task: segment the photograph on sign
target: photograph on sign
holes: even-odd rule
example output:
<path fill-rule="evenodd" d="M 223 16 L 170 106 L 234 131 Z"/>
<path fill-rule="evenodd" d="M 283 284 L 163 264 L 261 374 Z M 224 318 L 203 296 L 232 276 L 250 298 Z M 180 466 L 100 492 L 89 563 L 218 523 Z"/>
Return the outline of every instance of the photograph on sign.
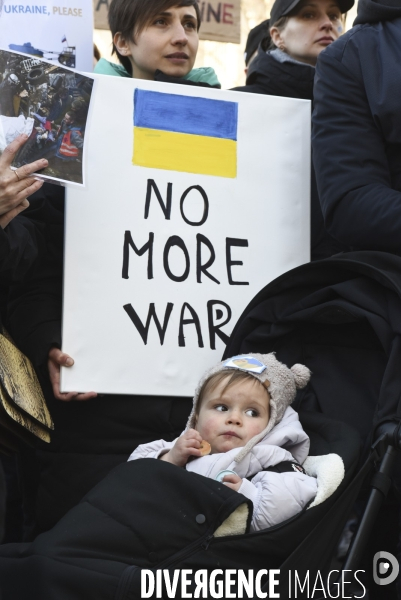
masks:
<path fill-rule="evenodd" d="M 12 167 L 16 168 L 45 157 L 49 162 L 48 166 L 39 172 L 40 177 L 59 183 L 84 183 L 84 155 L 85 133 L 93 86 L 92 78 L 43 60 L 0 49 L 0 152 L 20 134 L 24 133 L 30 137 L 13 160 Z"/>
<path fill-rule="evenodd" d="M 16 3 L 4 0 L 0 16 L 0 43 L 2 48 L 27 54 L 53 62 L 57 66 L 62 66 L 92 73 L 93 67 L 93 12 L 91 0 L 64 0 L 60 5 L 49 0 L 41 0 L 40 4 L 22 2 Z"/>
<path fill-rule="evenodd" d="M 263 287 L 279 275 L 309 260 L 310 101 L 110 77 L 97 75 L 91 120 L 86 139 L 89 156 L 86 187 L 67 189 L 63 321 L 63 351 L 75 358 L 73 367 L 62 370 L 62 390 L 105 393 L 191 396 L 202 373 L 221 358 L 232 328 L 249 302 Z"/>

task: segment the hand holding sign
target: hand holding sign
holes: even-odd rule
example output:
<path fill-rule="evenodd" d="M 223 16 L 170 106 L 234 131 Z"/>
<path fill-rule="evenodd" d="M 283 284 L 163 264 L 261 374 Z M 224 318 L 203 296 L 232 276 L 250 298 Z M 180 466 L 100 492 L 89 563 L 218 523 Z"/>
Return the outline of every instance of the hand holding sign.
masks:
<path fill-rule="evenodd" d="M 68 355 L 57 348 L 52 348 L 49 353 L 48 358 L 48 365 L 49 375 L 54 395 L 58 400 L 67 401 L 75 400 L 79 401 L 83 401 L 91 399 L 97 396 L 97 393 L 93 392 L 82 394 L 77 392 L 61 393 L 60 390 L 60 366 L 69 367 L 74 365 L 74 360 Z"/>
<path fill-rule="evenodd" d="M 12 219 L 29 206 L 29 202 L 25 199 L 41 188 L 43 181 L 40 181 L 33 176 L 35 172 L 43 168 L 48 164 L 47 160 L 39 160 L 23 166 L 16 171 L 11 170 L 10 166 L 15 156 L 19 150 L 27 140 L 29 136 L 21 135 L 6 147 L 0 158 L 0 226 L 4 229 Z"/>

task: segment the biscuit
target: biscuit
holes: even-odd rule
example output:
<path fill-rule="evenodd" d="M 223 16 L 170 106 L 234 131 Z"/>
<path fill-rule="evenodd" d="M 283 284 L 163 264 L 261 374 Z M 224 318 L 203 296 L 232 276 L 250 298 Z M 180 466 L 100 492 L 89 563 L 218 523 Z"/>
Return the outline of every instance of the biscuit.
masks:
<path fill-rule="evenodd" d="M 202 440 L 200 448 L 201 456 L 203 456 L 207 455 L 211 453 L 211 447 L 209 443 L 207 441 L 203 440 Z"/>

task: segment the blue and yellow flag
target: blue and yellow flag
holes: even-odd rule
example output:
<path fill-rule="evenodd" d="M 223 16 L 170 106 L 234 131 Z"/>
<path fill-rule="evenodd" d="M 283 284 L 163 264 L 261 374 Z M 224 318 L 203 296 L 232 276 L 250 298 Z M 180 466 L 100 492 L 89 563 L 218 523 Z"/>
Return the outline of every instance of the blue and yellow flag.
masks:
<path fill-rule="evenodd" d="M 133 164 L 145 167 L 224 177 L 235 178 L 237 171 L 237 147 L 238 104 L 233 102 L 136 89 L 134 95 L 134 145 Z"/>

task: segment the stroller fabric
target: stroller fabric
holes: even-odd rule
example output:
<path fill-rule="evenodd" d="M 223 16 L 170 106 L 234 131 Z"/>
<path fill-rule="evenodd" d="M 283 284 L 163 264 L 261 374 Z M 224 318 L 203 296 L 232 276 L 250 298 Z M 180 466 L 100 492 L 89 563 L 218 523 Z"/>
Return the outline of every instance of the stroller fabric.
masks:
<path fill-rule="evenodd" d="M 0 554 L 0 579 L 3 593 L 2 600 L 21 598 L 54 600 L 91 598 L 112 600 L 130 575 L 125 569 L 131 564 L 144 568 L 162 567 L 179 562 L 181 556 L 190 555 L 208 544 L 216 530 L 220 528 L 228 517 L 240 509 L 238 518 L 242 519 L 243 532 L 248 531 L 253 506 L 246 498 L 221 484 L 161 461 L 146 459 L 123 464 L 117 468 L 93 490 L 50 531 L 41 535 L 31 544 L 11 544 L 0 549 L 11 557 L 7 560 Z"/>
<path fill-rule="evenodd" d="M 398 367 L 401 363 L 401 258 L 382 252 L 351 252 L 299 267 L 283 275 L 264 288 L 250 303 L 239 320 L 231 336 L 225 352 L 226 357 L 251 351 L 269 352 L 276 351 L 277 358 L 288 365 L 300 361 L 311 369 L 312 376 L 307 388 L 298 393 L 294 406 L 306 410 L 314 410 L 336 419 L 341 419 L 357 429 L 365 443 L 365 456 L 370 444 L 374 428 L 381 421 L 401 417 L 401 380 Z"/>
<path fill-rule="evenodd" d="M 91 597 L 100 600 L 135 600 L 141 597 L 140 568 L 161 569 L 264 569 L 279 568 L 285 563 L 295 568 L 290 559 L 295 550 L 302 553 L 302 543 L 314 532 L 314 554 L 308 558 L 309 568 L 326 568 L 347 515 L 348 504 L 354 501 L 355 490 L 348 491 L 348 485 L 359 456 L 359 437 L 348 426 L 330 420 L 319 414 L 303 413 L 301 421 L 311 440 L 312 454 L 340 454 L 345 464 L 345 478 L 335 493 L 323 503 L 267 530 L 243 535 L 214 535 L 232 513 L 240 510 L 240 517 L 248 523 L 252 513 L 251 504 L 245 497 L 214 481 L 161 461 L 146 459 L 125 463 L 115 469 L 51 530 L 38 536 L 32 544 L 9 544 L 0 548 L 0 575 L 2 600 L 28 597 L 32 600 L 86 600 Z M 331 517 L 326 525 L 329 531 L 327 537 L 321 527 L 328 513 Z M 337 501 L 344 508 L 337 511 Z"/>

